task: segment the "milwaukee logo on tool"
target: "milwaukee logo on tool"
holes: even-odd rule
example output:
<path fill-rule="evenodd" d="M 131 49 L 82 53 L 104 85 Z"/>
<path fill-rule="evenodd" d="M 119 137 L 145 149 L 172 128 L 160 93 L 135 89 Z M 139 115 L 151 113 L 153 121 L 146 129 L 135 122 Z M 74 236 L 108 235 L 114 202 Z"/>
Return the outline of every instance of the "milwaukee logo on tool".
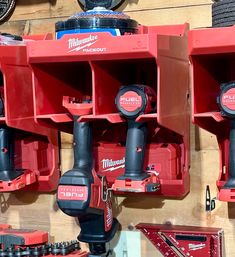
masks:
<path fill-rule="evenodd" d="M 98 35 L 91 35 L 90 33 L 90 36 L 83 39 L 73 38 L 69 39 L 68 42 L 68 48 L 70 49 L 72 49 L 68 52 L 79 51 L 94 44 L 98 41 Z"/>
<path fill-rule="evenodd" d="M 109 231 L 112 226 L 113 220 L 112 204 L 110 200 L 110 199 L 106 202 L 105 211 L 105 227 L 106 231 Z"/>
<path fill-rule="evenodd" d="M 113 161 L 112 159 L 104 159 L 100 162 L 102 162 L 102 166 L 104 170 L 105 168 L 106 170 L 103 171 L 111 171 L 116 170 L 120 168 L 124 168 L 125 166 L 125 157 L 123 157 L 123 159 Z M 108 169 L 106 169 L 107 167 Z"/>
<path fill-rule="evenodd" d="M 58 191 L 58 199 L 63 200 L 71 200 L 86 201 L 88 198 L 88 188 L 84 186 L 59 186 Z"/>

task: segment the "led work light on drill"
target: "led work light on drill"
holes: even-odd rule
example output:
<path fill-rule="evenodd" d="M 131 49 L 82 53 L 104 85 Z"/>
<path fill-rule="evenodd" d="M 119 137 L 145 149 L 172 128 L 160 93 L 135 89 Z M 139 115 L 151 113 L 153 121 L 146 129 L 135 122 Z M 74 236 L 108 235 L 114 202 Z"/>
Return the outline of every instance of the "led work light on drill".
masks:
<path fill-rule="evenodd" d="M 147 114 L 156 111 L 156 102 L 157 98 L 155 92 L 151 87 L 143 85 L 130 85 L 121 87 L 116 98 L 116 104 L 119 111 L 128 121 L 128 128 L 126 142 L 125 165 L 125 174 L 116 180 L 113 186 L 114 191 L 143 192 L 156 192 L 159 188 L 158 175 L 156 171 L 144 172 L 144 163 L 146 146 L 147 138 L 147 122 L 137 122 L 136 119 L 142 114 Z"/>
<path fill-rule="evenodd" d="M 218 102 L 221 109 L 221 113 L 222 115 L 230 120 L 230 128 L 229 149 L 229 177 L 228 181 L 224 185 L 223 189 L 230 189 L 235 188 L 235 82 L 230 82 L 221 85 L 221 90 L 220 95 L 218 98 Z"/>
<path fill-rule="evenodd" d="M 103 188 L 103 184 L 101 180 L 97 175 L 93 167 L 92 131 L 90 122 L 79 122 L 79 116 L 74 116 L 74 164 L 73 168 L 62 176 L 60 180 L 57 195 L 57 200 L 59 208 L 66 214 L 73 217 L 77 217 L 80 223 L 81 231 L 78 237 L 78 240 L 89 244 L 90 252 L 90 257 L 95 256 L 107 256 L 105 244 L 113 238 L 119 226 L 118 221 L 112 217 L 112 208 L 111 199 L 104 200 L 102 196 Z"/>

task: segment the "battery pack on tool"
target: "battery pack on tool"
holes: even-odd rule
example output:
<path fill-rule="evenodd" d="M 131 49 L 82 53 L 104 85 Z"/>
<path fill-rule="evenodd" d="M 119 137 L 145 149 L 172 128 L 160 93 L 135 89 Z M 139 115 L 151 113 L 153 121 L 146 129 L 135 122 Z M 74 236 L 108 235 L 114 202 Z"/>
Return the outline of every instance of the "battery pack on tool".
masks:
<path fill-rule="evenodd" d="M 81 250 L 79 242 L 75 240 L 67 242 L 53 243 L 48 243 L 48 233 L 44 231 L 40 231 L 28 229 L 12 229 L 11 226 L 3 224 L 2 226 L 0 223 L 0 256 L 3 257 L 40 257 L 45 256 L 49 257 L 58 256 L 65 256 L 69 257 L 73 256 L 80 257 L 87 257 L 87 253 L 82 251 Z"/>
<path fill-rule="evenodd" d="M 2 249 L 6 249 L 13 246 L 31 246 L 40 245 L 44 244 L 48 242 L 48 233 L 43 231 L 31 230 L 22 229 L 18 229 L 6 228 L 8 229 L 4 229 L 0 230 L 0 245 L 2 245 Z"/>
<path fill-rule="evenodd" d="M 179 176 L 180 168 L 181 150 L 179 145 L 175 144 L 156 144 L 152 143 L 154 144 L 147 145 L 146 152 L 146 156 L 144 164 L 144 168 L 145 172 L 153 170 L 158 171 L 160 180 L 175 180 Z M 116 178 L 124 174 L 125 170 L 125 147 L 119 144 L 115 144 L 103 142 L 100 142 L 98 146 L 95 149 L 95 169 L 99 175 L 106 176 L 109 186 L 112 186 Z"/>

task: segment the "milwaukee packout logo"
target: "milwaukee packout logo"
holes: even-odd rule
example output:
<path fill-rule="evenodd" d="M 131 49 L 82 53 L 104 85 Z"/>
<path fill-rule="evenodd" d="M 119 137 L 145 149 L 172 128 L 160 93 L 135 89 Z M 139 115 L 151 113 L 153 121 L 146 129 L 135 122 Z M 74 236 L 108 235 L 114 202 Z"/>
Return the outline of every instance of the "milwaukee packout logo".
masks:
<path fill-rule="evenodd" d="M 73 38 L 69 39 L 68 42 L 69 54 L 70 52 L 79 51 L 83 49 L 91 46 L 97 42 L 98 40 L 98 35 L 94 35 L 90 34 L 89 37 L 83 38 L 84 39 Z"/>
<path fill-rule="evenodd" d="M 104 170 L 102 171 L 112 171 L 122 168 L 126 167 L 125 166 L 125 157 L 123 157 L 123 159 L 118 160 L 114 160 L 114 161 L 111 159 L 104 159 L 100 162 L 102 162 L 102 166 Z"/>

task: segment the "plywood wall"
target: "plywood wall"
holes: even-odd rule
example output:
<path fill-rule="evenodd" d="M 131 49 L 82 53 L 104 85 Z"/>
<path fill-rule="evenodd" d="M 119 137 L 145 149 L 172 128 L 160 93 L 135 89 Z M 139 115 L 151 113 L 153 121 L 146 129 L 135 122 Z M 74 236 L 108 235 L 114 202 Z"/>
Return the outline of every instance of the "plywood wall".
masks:
<path fill-rule="evenodd" d="M 205 188 L 208 183 L 211 187 L 212 195 L 216 197 L 216 186 L 215 182 L 218 176 L 218 152 L 215 138 L 210 134 L 192 127 L 191 131 L 192 136 L 191 145 L 192 152 L 191 165 L 191 192 L 184 200 L 172 200 L 153 198 L 122 198 L 124 197 L 117 198 L 118 208 L 118 218 L 124 229 L 131 225 L 141 222 L 161 223 L 168 222 L 175 224 L 221 227 L 225 230 L 226 238 L 226 248 L 227 256 L 231 257 L 235 256 L 235 250 L 234 246 L 235 236 L 235 205 L 219 202 L 217 202 L 217 209 L 210 214 L 205 213 Z M 8 194 L 0 194 L 0 223 L 9 223 L 16 227 L 40 228 L 49 231 L 53 239 L 61 241 L 75 238 L 79 231 L 79 229 L 74 219 L 70 218 L 57 209 L 55 202 L 55 194 L 17 193 Z M 189 22 L 192 28 L 199 27 L 206 27 L 211 25 L 211 0 L 130 0 L 119 9 L 123 10 L 133 18 L 146 25 L 171 24 Z M 54 31 L 54 23 L 59 20 L 65 19 L 76 11 L 80 11 L 76 0 L 18 0 L 16 10 L 9 20 L 0 26 L 0 31 L 21 34 L 36 34 Z M 64 171 L 70 168 L 72 164 L 71 136 L 63 134 L 61 154 L 62 158 L 62 170 Z M 157 256 L 155 251 L 149 245 L 143 256 Z"/>

